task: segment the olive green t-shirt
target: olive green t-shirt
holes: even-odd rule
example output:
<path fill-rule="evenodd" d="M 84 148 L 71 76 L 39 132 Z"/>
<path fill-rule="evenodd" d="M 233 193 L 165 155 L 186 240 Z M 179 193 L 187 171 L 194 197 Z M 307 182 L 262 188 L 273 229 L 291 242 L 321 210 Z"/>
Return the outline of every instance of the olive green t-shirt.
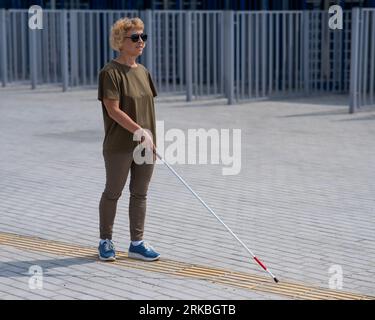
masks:
<path fill-rule="evenodd" d="M 105 65 L 101 70 L 99 74 L 98 93 L 98 100 L 102 101 L 102 106 L 105 134 L 103 145 L 103 151 L 112 153 L 133 151 L 139 142 L 133 140 L 133 134 L 115 121 L 110 117 L 106 109 L 102 100 L 105 99 L 119 100 L 120 109 L 126 113 L 129 117 L 143 128 L 150 130 L 153 136 L 153 140 L 156 147 L 156 130 L 154 102 L 154 98 L 157 94 L 155 87 L 150 74 L 146 68 L 140 64 L 134 68 L 125 65 L 112 60 Z"/>

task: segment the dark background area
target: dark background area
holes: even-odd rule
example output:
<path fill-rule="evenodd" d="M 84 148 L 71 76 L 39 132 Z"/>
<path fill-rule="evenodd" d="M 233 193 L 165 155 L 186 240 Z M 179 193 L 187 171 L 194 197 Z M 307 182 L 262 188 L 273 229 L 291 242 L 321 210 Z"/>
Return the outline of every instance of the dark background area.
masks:
<path fill-rule="evenodd" d="M 193 0 L 189 1 L 179 0 L 108 0 L 105 1 L 101 0 L 0 0 L 0 8 L 21 8 L 26 9 L 33 5 L 39 5 L 44 8 L 69 9 L 134 9 L 138 10 L 147 9 L 173 9 L 182 10 L 186 9 L 201 10 L 221 10 L 225 9 L 238 10 L 284 10 L 325 9 L 330 5 L 337 4 L 341 5 L 344 9 L 349 9 L 356 6 L 363 7 L 375 7 L 375 0 L 338 0 L 334 1 L 330 0 Z"/>

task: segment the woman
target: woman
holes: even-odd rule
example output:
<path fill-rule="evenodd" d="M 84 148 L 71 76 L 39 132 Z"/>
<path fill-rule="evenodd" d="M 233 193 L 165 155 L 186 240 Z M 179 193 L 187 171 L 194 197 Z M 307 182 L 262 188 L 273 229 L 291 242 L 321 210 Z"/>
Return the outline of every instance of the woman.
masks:
<path fill-rule="evenodd" d="M 147 36 L 144 32 L 144 24 L 140 18 L 125 18 L 119 20 L 112 26 L 110 38 L 111 47 L 119 53 L 118 57 L 105 65 L 100 72 L 99 76 L 98 97 L 102 104 L 105 133 L 103 144 L 103 153 L 106 171 L 106 185 L 99 204 L 100 226 L 99 259 L 107 261 L 114 261 L 116 257 L 114 245 L 112 241 L 112 231 L 118 202 L 130 171 L 130 183 L 129 218 L 131 242 L 128 253 L 128 257 L 149 261 L 158 260 L 160 255 L 151 247 L 143 241 L 147 191 L 154 168 L 155 159 L 142 164 L 134 160 L 133 153 L 140 140 L 146 151 L 154 151 L 156 143 L 156 127 L 155 122 L 154 99 L 157 93 L 149 72 L 144 66 L 136 62 L 137 57 L 141 55 L 146 44 Z"/>

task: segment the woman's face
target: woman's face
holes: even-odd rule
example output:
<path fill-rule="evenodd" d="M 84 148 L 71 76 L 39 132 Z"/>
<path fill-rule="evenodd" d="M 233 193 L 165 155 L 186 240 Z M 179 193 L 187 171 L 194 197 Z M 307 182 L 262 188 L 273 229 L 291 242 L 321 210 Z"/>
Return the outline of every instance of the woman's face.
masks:
<path fill-rule="evenodd" d="M 143 29 L 131 29 L 126 33 L 126 37 L 125 40 L 121 49 L 121 51 L 128 55 L 133 56 L 137 56 L 141 55 L 146 44 L 141 38 L 139 35 L 143 34 Z M 133 39 L 138 34 L 138 38 L 136 42 L 134 42 L 131 38 L 133 34 Z"/>

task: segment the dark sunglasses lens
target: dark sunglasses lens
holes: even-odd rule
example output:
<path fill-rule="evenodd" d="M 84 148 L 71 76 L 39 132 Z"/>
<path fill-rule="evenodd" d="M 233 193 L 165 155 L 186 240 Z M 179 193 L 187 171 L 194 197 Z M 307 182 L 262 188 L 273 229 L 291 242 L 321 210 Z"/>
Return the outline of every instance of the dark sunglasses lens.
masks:
<path fill-rule="evenodd" d="M 139 38 L 140 36 L 142 40 L 142 41 L 146 41 L 147 39 L 147 34 L 143 34 L 139 35 L 138 34 L 134 34 L 132 35 L 131 36 L 131 40 L 134 42 L 138 42 Z"/>
<path fill-rule="evenodd" d="M 132 34 L 131 37 L 131 39 L 133 42 L 137 42 L 139 38 L 140 37 L 136 34 Z"/>

